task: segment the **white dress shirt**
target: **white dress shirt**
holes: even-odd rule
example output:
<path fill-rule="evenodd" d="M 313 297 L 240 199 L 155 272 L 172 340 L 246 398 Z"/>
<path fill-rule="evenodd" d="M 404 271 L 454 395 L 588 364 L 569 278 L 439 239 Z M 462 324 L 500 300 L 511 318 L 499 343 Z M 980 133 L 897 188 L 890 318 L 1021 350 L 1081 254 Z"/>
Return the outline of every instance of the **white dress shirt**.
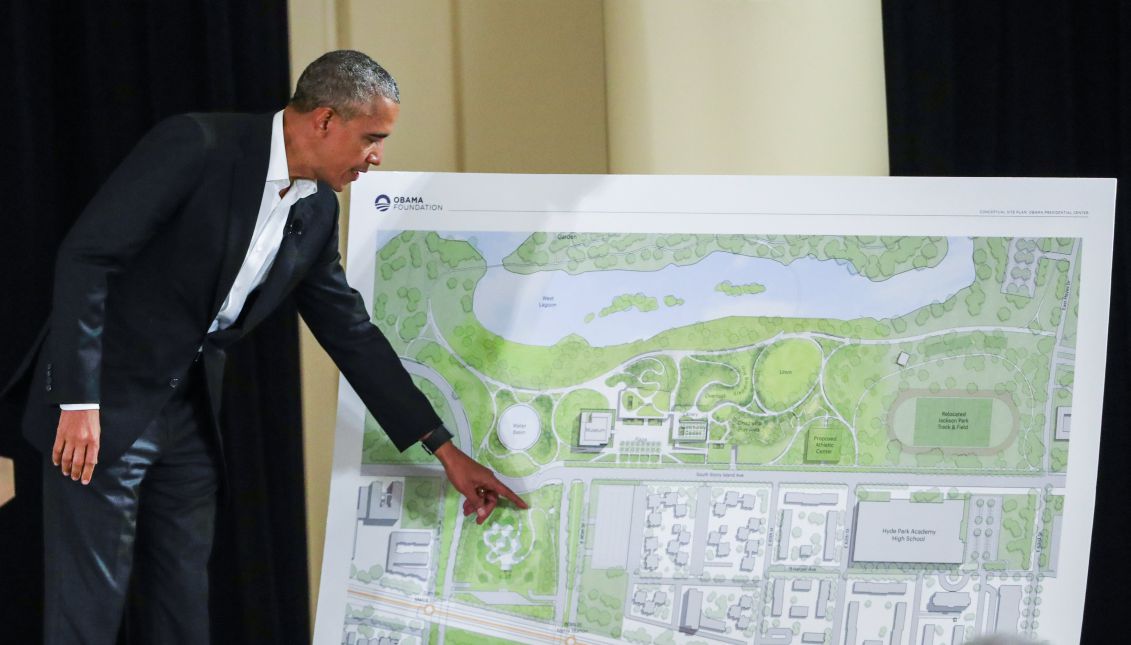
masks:
<path fill-rule="evenodd" d="M 209 329 L 209 333 L 227 328 L 238 318 L 250 292 L 263 283 L 279 250 L 284 233 L 284 228 L 290 209 L 298 200 L 316 193 L 317 183 L 308 179 L 297 179 L 293 185 L 290 179 L 283 134 L 283 111 L 274 114 L 272 130 L 270 158 L 259 211 L 249 248 L 230 291 Z M 280 193 L 288 187 L 287 193 L 280 197 Z"/>
<path fill-rule="evenodd" d="M 269 162 L 262 197 L 250 244 L 233 284 L 218 313 L 208 329 L 209 333 L 227 328 L 237 320 L 251 291 L 264 282 L 279 250 L 290 208 L 299 200 L 317 192 L 317 183 L 309 179 L 297 179 L 292 183 L 290 177 L 283 132 L 283 110 L 273 116 Z M 95 403 L 60 404 L 62 410 L 99 409 L 99 404 Z M 286 194 L 279 195 L 286 188 Z"/>

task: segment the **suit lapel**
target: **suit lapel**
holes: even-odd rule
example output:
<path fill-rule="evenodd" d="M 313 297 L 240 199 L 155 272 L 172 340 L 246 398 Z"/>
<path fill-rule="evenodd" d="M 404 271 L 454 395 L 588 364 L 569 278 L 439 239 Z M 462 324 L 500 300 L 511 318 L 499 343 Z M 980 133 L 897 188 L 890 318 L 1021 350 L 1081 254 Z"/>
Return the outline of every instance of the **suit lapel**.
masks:
<path fill-rule="evenodd" d="M 311 198 L 308 197 L 297 202 L 291 207 L 279 250 L 254 302 L 249 303 L 249 308 L 244 319 L 244 327 L 250 327 L 269 314 L 279 302 L 293 274 L 298 254 L 298 246 L 302 237 L 302 231 L 311 224 L 312 213 L 308 205 Z"/>
<path fill-rule="evenodd" d="M 271 126 L 273 115 L 256 115 L 245 133 L 243 146 L 244 154 L 233 165 L 228 223 L 223 260 L 210 313 L 210 320 L 215 318 L 230 290 L 248 249 L 262 199 L 266 178 L 270 149 Z"/>

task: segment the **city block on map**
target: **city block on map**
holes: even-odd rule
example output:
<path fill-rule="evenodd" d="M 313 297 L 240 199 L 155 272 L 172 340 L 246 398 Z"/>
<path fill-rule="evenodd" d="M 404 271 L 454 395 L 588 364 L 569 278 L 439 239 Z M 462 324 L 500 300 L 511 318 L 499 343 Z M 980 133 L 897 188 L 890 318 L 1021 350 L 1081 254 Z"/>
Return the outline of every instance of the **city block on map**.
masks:
<path fill-rule="evenodd" d="M 1042 598 L 1056 585 L 1072 403 L 1081 242 L 1073 238 L 893 237 L 450 232 L 417 230 L 384 232 L 378 243 L 372 315 L 466 452 L 495 470 L 531 504 L 529 512 L 502 505 L 482 527 L 462 516 L 460 499 L 419 446 L 399 454 L 370 417 L 359 449 L 362 463 L 342 642 L 351 645 L 427 643 L 813 643 L 952 645 L 992 631 L 1041 636 Z"/>

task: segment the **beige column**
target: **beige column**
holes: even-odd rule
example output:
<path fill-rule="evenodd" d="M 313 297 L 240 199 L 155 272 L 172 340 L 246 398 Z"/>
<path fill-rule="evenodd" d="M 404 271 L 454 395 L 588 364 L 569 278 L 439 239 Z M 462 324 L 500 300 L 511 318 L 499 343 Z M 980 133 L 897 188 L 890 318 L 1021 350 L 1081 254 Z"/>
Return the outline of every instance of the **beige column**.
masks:
<path fill-rule="evenodd" d="M 2 506 L 12 499 L 15 495 L 14 472 L 14 466 L 11 459 L 4 457 L 0 457 L 0 506 Z"/>
<path fill-rule="evenodd" d="M 540 173 L 603 173 L 607 171 L 603 13 L 601 0 L 491 0 L 455 1 L 455 71 L 458 91 L 458 133 L 460 144 L 460 170 L 472 172 Z"/>
<path fill-rule="evenodd" d="M 606 172 L 606 161 L 603 9 L 600 0 L 574 0 L 568 3 L 524 0 L 415 0 L 351 0 L 338 18 L 343 27 L 341 46 L 363 50 L 387 67 L 396 77 L 401 90 L 402 109 L 396 132 L 386 145 L 386 170 L 501 172 Z"/>
<path fill-rule="evenodd" d="M 860 174 L 881 176 L 888 173 L 880 0 L 606 0 L 605 19 L 610 172 L 620 173 Z"/>

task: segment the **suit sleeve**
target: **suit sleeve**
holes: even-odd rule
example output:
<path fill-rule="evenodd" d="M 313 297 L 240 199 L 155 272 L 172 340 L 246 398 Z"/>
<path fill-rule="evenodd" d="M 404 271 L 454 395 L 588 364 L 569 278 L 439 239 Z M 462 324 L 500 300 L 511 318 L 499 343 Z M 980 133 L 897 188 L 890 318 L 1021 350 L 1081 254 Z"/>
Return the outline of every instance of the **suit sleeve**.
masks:
<path fill-rule="evenodd" d="M 424 435 L 440 426 L 441 422 L 426 398 L 415 385 L 388 341 L 372 322 L 361 295 L 347 284 L 342 266 L 338 245 L 337 208 L 335 204 L 334 227 L 322 253 L 311 270 L 295 290 L 295 298 L 300 313 L 319 342 L 326 350 L 377 421 L 399 450 L 404 451 Z"/>
<path fill-rule="evenodd" d="M 49 342 L 49 400 L 54 403 L 97 403 L 101 401 L 102 334 L 109 277 L 122 270 L 174 213 L 198 183 L 204 163 L 206 140 L 201 126 L 191 117 L 183 115 L 164 120 L 147 133 L 106 181 L 85 209 L 62 242 L 56 259 Z"/>

